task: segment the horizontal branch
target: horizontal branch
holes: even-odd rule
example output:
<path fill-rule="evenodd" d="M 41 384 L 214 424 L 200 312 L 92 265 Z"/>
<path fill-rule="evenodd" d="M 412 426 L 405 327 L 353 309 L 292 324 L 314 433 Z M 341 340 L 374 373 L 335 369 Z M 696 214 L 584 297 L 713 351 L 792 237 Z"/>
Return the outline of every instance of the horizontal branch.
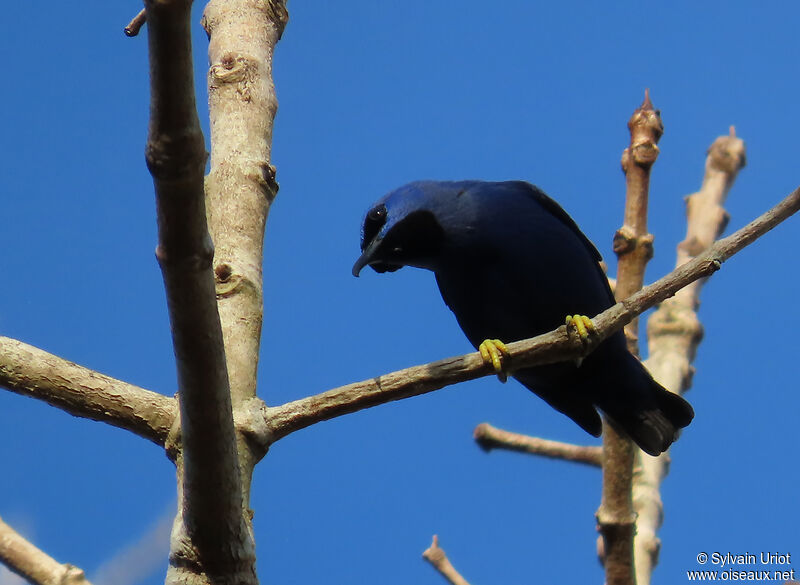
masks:
<path fill-rule="evenodd" d="M 43 552 L 0 519 L 0 561 L 15 573 L 21 576 L 34 585 L 91 585 L 83 570 L 70 564 L 62 564 Z"/>
<path fill-rule="evenodd" d="M 401 370 L 344 386 L 275 407 L 262 407 L 266 423 L 257 434 L 258 442 L 267 445 L 295 431 L 319 422 L 381 404 L 427 393 L 446 386 L 492 374 L 492 367 L 484 363 L 479 353 L 475 352 Z M 722 263 L 796 212 L 800 207 L 800 187 L 772 209 L 735 233 L 719 241 L 693 259 L 657 281 L 603 312 L 593 319 L 598 341 L 606 338 L 644 311 L 671 296 L 683 287 L 700 278 L 708 277 L 719 269 Z M 583 348 L 579 342 L 567 336 L 565 326 L 553 331 L 530 339 L 507 344 L 511 370 L 579 358 L 588 354 L 592 348 Z"/>
<path fill-rule="evenodd" d="M 551 458 L 586 464 L 597 467 L 602 467 L 602 447 L 570 444 L 511 432 L 499 429 L 487 423 L 480 423 L 475 429 L 473 433 L 474 438 L 481 448 L 486 451 L 493 449 L 501 449 L 531 454 Z"/>
<path fill-rule="evenodd" d="M 15 393 L 40 400 L 76 416 L 104 422 L 130 431 L 163 447 L 177 413 L 177 403 L 174 399 L 113 378 L 66 360 L 20 341 L 0 336 L 0 385 Z"/>

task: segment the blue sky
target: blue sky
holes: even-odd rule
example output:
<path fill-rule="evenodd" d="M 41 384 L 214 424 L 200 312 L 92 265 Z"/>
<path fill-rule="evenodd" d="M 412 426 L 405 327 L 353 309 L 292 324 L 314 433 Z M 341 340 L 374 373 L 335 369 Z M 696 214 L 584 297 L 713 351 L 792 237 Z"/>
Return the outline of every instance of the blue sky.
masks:
<path fill-rule="evenodd" d="M 646 279 L 652 281 L 670 270 L 685 229 L 683 198 L 700 186 L 706 148 L 733 123 L 748 146 L 748 161 L 728 199 L 732 230 L 751 220 L 800 184 L 795 136 L 799 125 L 796 28 L 800 6 L 789 2 L 560 3 L 402 1 L 290 2 L 290 22 L 277 49 L 274 74 L 280 103 L 272 151 L 281 190 L 269 216 L 265 252 L 265 316 L 259 394 L 273 405 L 371 376 L 471 350 L 427 272 L 409 269 L 380 277 L 369 270 L 352 278 L 362 215 L 373 200 L 405 182 L 425 178 L 525 179 L 537 184 L 562 203 L 614 267 L 611 239 L 622 218 L 625 185 L 618 161 L 628 139 L 626 122 L 648 86 L 666 125 L 652 179 L 650 226 L 657 248 Z M 252 497 L 262 583 L 442 583 L 420 556 L 435 532 L 457 568 L 473 583 L 603 582 L 595 554 L 595 513 L 600 501 L 599 471 L 510 453 L 483 454 L 470 437 L 479 422 L 550 438 L 583 443 L 595 441 L 518 384 L 487 378 L 307 428 L 277 443 L 256 471 Z M 170 395 L 175 391 L 175 376 L 161 276 L 153 254 L 156 241 L 153 188 L 143 160 L 148 110 L 146 38 L 126 39 L 121 31 L 139 5 L 91 0 L 81 5 L 12 3 L 4 8 L 0 46 L 8 61 L 1 149 L 4 166 L 0 332 L 125 380 Z M 800 559 L 797 430 L 800 398 L 795 370 L 798 222 L 795 217 L 725 264 L 704 289 L 699 316 L 706 329 L 689 398 L 697 418 L 672 450 L 672 467 L 662 491 L 665 507 L 661 560 L 653 583 L 681 583 L 701 552 L 788 552 Z M 91 575 L 151 531 L 175 505 L 174 469 L 158 448 L 123 431 L 78 419 L 31 400 L 0 391 L 0 515 L 60 561 L 82 566 Z M 205 118 L 206 41 L 198 4 L 194 21 L 201 117 Z M 164 582 L 161 567 L 139 583 Z"/>

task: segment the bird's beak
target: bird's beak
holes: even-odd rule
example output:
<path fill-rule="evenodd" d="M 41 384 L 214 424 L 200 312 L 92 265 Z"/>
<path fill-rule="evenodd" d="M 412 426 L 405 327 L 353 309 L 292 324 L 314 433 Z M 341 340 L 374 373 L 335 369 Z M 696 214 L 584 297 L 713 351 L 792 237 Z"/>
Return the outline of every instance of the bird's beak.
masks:
<path fill-rule="evenodd" d="M 359 276 L 361 270 L 372 262 L 375 254 L 383 238 L 377 237 L 371 241 L 353 266 L 352 273 L 355 277 Z"/>

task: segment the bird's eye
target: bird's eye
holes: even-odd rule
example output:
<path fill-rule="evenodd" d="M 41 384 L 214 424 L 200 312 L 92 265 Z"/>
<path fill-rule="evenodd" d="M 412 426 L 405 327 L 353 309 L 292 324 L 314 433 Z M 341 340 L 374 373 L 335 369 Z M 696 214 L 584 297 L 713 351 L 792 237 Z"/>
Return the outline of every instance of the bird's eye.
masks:
<path fill-rule="evenodd" d="M 369 210 L 365 219 L 362 234 L 362 251 L 376 237 L 385 223 L 387 218 L 387 211 L 385 205 L 379 205 Z"/>
<path fill-rule="evenodd" d="M 367 219 L 372 222 L 378 223 L 382 223 L 386 217 L 386 208 L 383 204 L 370 210 L 367 215 Z"/>

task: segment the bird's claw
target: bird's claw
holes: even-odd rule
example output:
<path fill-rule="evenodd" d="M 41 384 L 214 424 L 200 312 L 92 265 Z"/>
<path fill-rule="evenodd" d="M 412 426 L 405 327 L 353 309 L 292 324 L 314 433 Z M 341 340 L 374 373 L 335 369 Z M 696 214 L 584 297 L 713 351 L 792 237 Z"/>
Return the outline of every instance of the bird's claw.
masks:
<path fill-rule="evenodd" d="M 596 335 L 596 330 L 592 320 L 587 315 L 567 315 L 565 319 L 568 336 L 576 336 L 583 347 L 587 347 L 592 344 L 593 339 Z M 575 360 L 578 367 L 582 364 L 583 358 L 578 358 Z"/>
<path fill-rule="evenodd" d="M 565 320 L 568 334 L 577 333 L 580 341 L 584 345 L 590 342 L 592 335 L 596 334 L 596 329 L 591 319 L 584 315 L 579 315 L 567 315 Z"/>
<path fill-rule="evenodd" d="M 504 384 L 507 380 L 507 374 L 503 367 L 503 360 L 509 358 L 510 356 L 504 343 L 497 339 L 487 339 L 482 342 L 478 349 L 485 364 L 491 364 L 499 380 Z"/>

